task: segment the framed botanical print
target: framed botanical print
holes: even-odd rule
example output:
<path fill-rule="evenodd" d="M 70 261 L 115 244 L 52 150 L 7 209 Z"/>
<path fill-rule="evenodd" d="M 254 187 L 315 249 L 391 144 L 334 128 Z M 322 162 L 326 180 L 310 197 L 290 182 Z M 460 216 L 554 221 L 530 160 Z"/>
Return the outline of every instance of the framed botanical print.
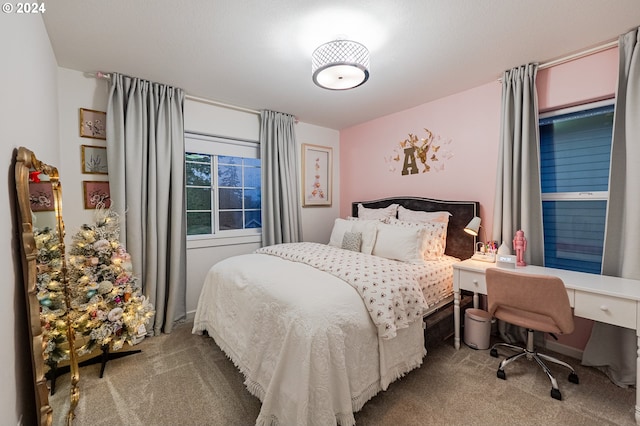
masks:
<path fill-rule="evenodd" d="M 302 186 L 303 207 L 320 206 L 332 206 L 332 148 L 309 144 L 302 144 Z"/>
<path fill-rule="evenodd" d="M 109 182 L 107 181 L 83 181 L 84 203 L 84 209 L 109 208 L 111 204 Z"/>
<path fill-rule="evenodd" d="M 83 137 L 99 139 L 106 139 L 106 112 L 80 108 L 80 136 Z"/>
<path fill-rule="evenodd" d="M 86 145 L 82 145 L 82 173 L 89 174 L 108 174 L 107 154 L 106 147 Z"/>
<path fill-rule="evenodd" d="M 55 203 L 52 186 L 51 182 L 44 181 L 42 182 L 29 182 L 29 189 L 30 205 L 32 213 L 33 212 L 55 211 Z"/>

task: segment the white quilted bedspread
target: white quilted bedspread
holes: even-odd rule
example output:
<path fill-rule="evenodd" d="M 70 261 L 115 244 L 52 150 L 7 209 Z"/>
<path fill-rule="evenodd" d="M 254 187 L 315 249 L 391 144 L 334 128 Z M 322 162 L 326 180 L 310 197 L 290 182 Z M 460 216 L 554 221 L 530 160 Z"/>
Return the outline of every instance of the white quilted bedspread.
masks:
<path fill-rule="evenodd" d="M 379 338 L 388 339 L 396 336 L 396 330 L 408 327 L 411 322 L 421 319 L 423 314 L 428 308 L 419 282 L 413 270 L 412 265 L 358 252 L 339 249 L 335 247 L 318 243 L 303 242 L 299 243 L 281 244 L 260 248 L 257 252 L 276 256 L 289 260 L 306 264 L 340 278 L 356 289 L 363 300 L 373 322 L 377 327 Z"/>
<path fill-rule="evenodd" d="M 227 259 L 215 265 L 207 275 L 199 300 L 193 327 L 193 333 L 208 332 L 244 375 L 246 388 L 263 402 L 256 425 L 355 425 L 353 413 L 361 409 L 364 403 L 395 380 L 421 365 L 425 353 L 421 321 L 412 321 L 408 327 L 396 329 L 397 337 L 390 339 L 381 339 L 357 290 L 336 277 L 305 264 L 263 254 L 248 254 Z"/>

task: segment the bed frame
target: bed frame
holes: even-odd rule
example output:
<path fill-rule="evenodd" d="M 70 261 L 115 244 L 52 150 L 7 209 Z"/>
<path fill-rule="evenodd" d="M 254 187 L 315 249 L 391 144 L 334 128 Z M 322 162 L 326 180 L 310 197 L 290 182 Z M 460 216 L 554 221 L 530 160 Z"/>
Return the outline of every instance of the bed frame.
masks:
<path fill-rule="evenodd" d="M 417 197 L 394 197 L 370 201 L 352 202 L 352 216 L 357 217 L 358 213 L 358 204 L 362 204 L 365 208 L 383 208 L 395 203 L 408 209 L 430 212 L 437 211 L 449 211 L 452 215 L 449 220 L 447 232 L 447 238 L 445 254 L 464 260 L 469 258 L 474 254 L 475 248 L 476 238 L 464 232 L 464 228 L 471 220 L 475 216 L 479 216 L 479 202 L 475 201 L 449 201 Z"/>
<path fill-rule="evenodd" d="M 436 211 L 449 211 L 452 215 L 449 220 L 447 232 L 446 254 L 463 260 L 470 258 L 475 250 L 476 238 L 464 232 L 464 228 L 474 216 L 479 216 L 479 202 L 469 201 L 449 201 L 416 197 L 395 197 L 370 201 L 352 202 L 352 216 L 357 217 L 359 203 L 368 208 L 383 208 L 395 203 L 408 209 L 431 212 Z M 425 349 L 433 343 L 445 340 L 453 334 L 453 294 L 430 308 L 423 315 Z M 472 298 L 464 295 L 459 306 L 469 306 Z"/>

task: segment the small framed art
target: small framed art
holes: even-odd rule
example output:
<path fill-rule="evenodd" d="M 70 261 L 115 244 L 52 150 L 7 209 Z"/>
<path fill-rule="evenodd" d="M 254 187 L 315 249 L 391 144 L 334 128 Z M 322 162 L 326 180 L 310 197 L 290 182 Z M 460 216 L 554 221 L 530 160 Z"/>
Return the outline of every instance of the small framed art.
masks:
<path fill-rule="evenodd" d="M 52 186 L 51 182 L 30 182 L 29 185 L 30 207 L 32 212 L 55 211 L 55 203 Z"/>
<path fill-rule="evenodd" d="M 318 206 L 331 206 L 332 202 L 332 148 L 322 146 L 307 144 L 302 144 L 302 166 L 303 186 L 302 191 L 303 203 L 303 207 Z"/>
<path fill-rule="evenodd" d="M 86 145 L 82 145 L 82 173 L 89 174 L 108 174 L 107 154 L 106 147 Z"/>
<path fill-rule="evenodd" d="M 84 203 L 84 209 L 109 208 L 111 204 L 109 182 L 107 181 L 83 181 Z"/>
<path fill-rule="evenodd" d="M 106 112 L 80 108 L 80 136 L 83 137 L 99 139 L 106 139 Z"/>

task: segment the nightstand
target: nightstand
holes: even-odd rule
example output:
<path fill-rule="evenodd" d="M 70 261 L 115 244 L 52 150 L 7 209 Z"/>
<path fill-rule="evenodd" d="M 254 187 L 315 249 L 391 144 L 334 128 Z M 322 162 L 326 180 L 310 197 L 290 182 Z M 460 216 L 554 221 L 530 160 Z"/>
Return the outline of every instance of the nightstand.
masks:
<path fill-rule="evenodd" d="M 457 350 L 460 346 L 460 307 L 461 291 L 465 290 L 473 293 L 473 308 L 479 308 L 479 295 L 486 294 L 485 270 L 491 267 L 495 267 L 495 263 L 472 260 L 466 260 L 455 264 L 454 265 L 454 344 Z"/>

